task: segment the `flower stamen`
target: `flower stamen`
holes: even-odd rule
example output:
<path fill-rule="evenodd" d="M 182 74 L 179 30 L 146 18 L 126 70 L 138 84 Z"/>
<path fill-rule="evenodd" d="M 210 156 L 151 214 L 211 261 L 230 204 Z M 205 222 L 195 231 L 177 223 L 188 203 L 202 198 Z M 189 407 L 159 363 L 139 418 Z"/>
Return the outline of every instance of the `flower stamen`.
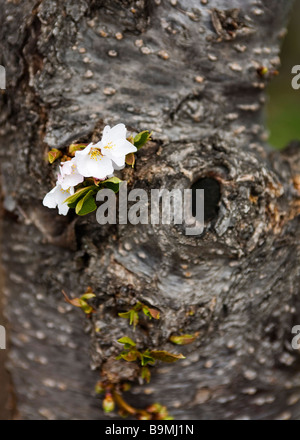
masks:
<path fill-rule="evenodd" d="M 106 144 L 108 145 L 106 145 L 102 148 L 110 150 L 116 147 L 116 145 L 111 142 L 113 141 L 111 141 Z"/>
<path fill-rule="evenodd" d="M 91 148 L 90 153 L 89 151 L 89 155 L 91 158 L 92 159 L 97 161 L 102 159 L 103 156 L 101 152 L 98 148 Z"/>

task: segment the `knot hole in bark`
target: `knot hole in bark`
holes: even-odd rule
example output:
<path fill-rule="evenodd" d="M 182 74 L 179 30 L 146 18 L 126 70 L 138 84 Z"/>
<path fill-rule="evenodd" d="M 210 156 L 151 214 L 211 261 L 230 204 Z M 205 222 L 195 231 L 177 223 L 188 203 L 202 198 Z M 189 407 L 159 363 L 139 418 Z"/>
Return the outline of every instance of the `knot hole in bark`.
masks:
<path fill-rule="evenodd" d="M 204 189 L 204 219 L 205 223 L 206 223 L 212 220 L 218 215 L 220 199 L 221 199 L 221 190 L 220 183 L 215 179 L 211 177 L 204 177 L 199 179 L 191 185 L 192 193 L 192 212 L 193 216 L 196 216 L 197 189 Z"/>

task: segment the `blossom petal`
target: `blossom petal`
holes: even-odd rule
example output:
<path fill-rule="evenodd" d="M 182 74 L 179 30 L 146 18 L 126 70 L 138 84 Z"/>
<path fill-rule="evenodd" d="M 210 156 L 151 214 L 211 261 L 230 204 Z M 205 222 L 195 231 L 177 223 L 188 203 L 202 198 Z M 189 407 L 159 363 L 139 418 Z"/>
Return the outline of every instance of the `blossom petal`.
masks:
<path fill-rule="evenodd" d="M 108 139 L 110 131 L 111 131 L 111 127 L 108 125 L 104 127 L 101 141 L 99 142 L 102 142 Z"/>
<path fill-rule="evenodd" d="M 60 168 L 60 172 L 62 176 L 68 175 L 72 173 L 72 168 L 74 165 L 76 166 L 74 162 L 74 157 L 72 160 L 64 162 L 62 162 Z"/>
<path fill-rule="evenodd" d="M 69 208 L 67 204 L 65 203 L 58 205 L 58 212 L 61 216 L 62 215 L 66 216 L 68 214 Z"/>
<path fill-rule="evenodd" d="M 67 190 L 69 187 L 73 187 L 83 182 L 84 180 L 84 176 L 77 172 L 69 175 L 66 175 L 60 183 L 61 186 L 63 190 Z"/>
<path fill-rule="evenodd" d="M 87 156 L 77 160 L 77 166 L 79 173 L 85 177 L 94 177 L 98 179 L 104 179 L 108 175 L 113 173 L 113 168 L 111 160 L 108 158 L 103 156 L 99 156 L 98 160 L 93 159 L 89 156 Z"/>
<path fill-rule="evenodd" d="M 87 156 L 89 153 L 92 147 L 94 146 L 93 143 L 90 143 L 90 144 L 83 149 L 84 150 L 79 150 L 75 152 L 74 163 L 77 164 L 77 162 L 78 158 Z"/>
<path fill-rule="evenodd" d="M 57 205 L 59 214 L 64 215 L 68 213 L 69 209 L 68 204 L 64 203 L 67 198 L 71 195 L 74 194 L 74 189 L 75 188 L 71 187 L 66 190 L 63 190 L 59 184 L 57 184 L 45 197 L 43 201 L 44 206 L 46 206 L 50 208 L 55 208 Z"/>
<path fill-rule="evenodd" d="M 58 209 L 59 214 L 62 215 L 67 215 L 69 208 L 67 204 L 65 201 L 70 195 L 74 194 L 74 188 L 72 187 L 66 190 L 63 190 L 59 185 L 56 194 L 56 198 Z"/>
<path fill-rule="evenodd" d="M 125 164 L 125 156 L 121 156 L 123 157 L 112 157 L 111 160 L 113 161 L 114 169 L 116 170 L 120 170 L 120 169 L 124 168 Z"/>
<path fill-rule="evenodd" d="M 126 129 L 125 125 L 121 123 L 114 126 L 115 127 L 110 128 L 110 126 L 106 126 L 103 131 L 102 142 L 104 144 L 110 141 L 116 141 L 122 139 L 126 139 Z"/>
<path fill-rule="evenodd" d="M 61 186 L 63 190 L 67 190 L 69 187 L 73 187 L 83 182 L 84 178 L 78 171 L 77 166 L 75 159 L 76 158 L 74 158 L 69 161 L 63 162 L 60 167 L 60 173 L 58 176 L 57 183 Z"/>
<path fill-rule="evenodd" d="M 43 205 L 49 208 L 56 208 L 57 205 L 55 193 L 57 189 L 57 186 L 51 190 L 51 191 L 47 193 L 43 200 Z"/>
<path fill-rule="evenodd" d="M 124 157 L 128 154 L 132 152 L 136 152 L 138 150 L 135 146 L 125 139 L 120 140 L 114 142 L 114 144 L 111 140 L 111 144 L 107 144 L 107 145 L 101 148 L 102 154 L 112 159 L 116 158 L 117 157 Z"/>

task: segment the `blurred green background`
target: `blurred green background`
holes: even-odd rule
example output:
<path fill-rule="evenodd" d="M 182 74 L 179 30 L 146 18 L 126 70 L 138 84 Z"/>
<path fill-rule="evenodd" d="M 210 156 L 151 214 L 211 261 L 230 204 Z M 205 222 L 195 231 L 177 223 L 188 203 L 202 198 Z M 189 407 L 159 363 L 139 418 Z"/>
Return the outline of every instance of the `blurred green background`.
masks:
<path fill-rule="evenodd" d="M 300 140 L 300 90 L 294 90 L 290 84 L 294 75 L 291 72 L 293 65 L 300 65 L 300 0 L 295 0 L 295 4 L 291 15 L 291 19 L 288 28 L 288 33 L 284 40 L 281 53 L 281 63 L 280 74 L 273 79 L 268 89 L 268 100 L 266 112 L 266 124 L 270 135 L 269 139 L 269 143 L 276 148 L 283 148 L 292 140 L 296 139 Z"/>

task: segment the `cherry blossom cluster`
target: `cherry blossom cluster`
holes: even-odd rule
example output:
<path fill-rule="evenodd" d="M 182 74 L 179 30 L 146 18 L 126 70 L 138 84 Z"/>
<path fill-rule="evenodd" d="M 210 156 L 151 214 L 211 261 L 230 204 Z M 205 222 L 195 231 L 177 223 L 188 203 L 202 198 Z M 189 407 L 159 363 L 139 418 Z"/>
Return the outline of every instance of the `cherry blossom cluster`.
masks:
<path fill-rule="evenodd" d="M 96 185 L 84 186 L 86 179 L 90 178 L 97 182 L 109 181 L 107 179 L 114 179 L 114 171 L 124 168 L 126 156 L 137 151 L 135 144 L 140 146 L 142 137 L 146 141 L 150 139 L 149 132 L 143 132 L 136 136 L 137 142 L 127 140 L 126 133 L 126 128 L 124 124 L 119 124 L 113 127 L 105 126 L 101 141 L 95 144 L 91 143 L 83 148 L 75 151 L 75 156 L 71 159 L 60 163 L 56 186 L 43 198 L 43 205 L 49 208 L 58 208 L 59 215 L 67 215 L 72 200 L 80 200 L 79 196 L 72 199 L 69 197 L 79 193 L 86 198 L 84 201 L 91 203 L 91 198 Z M 79 188 L 78 192 L 76 187 L 82 183 L 84 188 Z M 148 136 L 142 136 L 144 133 Z M 90 198 L 87 198 L 88 194 Z"/>

